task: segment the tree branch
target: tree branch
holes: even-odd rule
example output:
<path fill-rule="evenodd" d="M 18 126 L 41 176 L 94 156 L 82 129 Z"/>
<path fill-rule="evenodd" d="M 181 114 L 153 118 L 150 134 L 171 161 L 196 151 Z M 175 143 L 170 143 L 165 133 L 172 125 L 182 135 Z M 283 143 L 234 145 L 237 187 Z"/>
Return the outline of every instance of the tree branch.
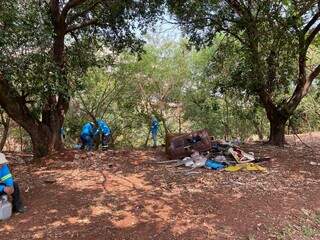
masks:
<path fill-rule="evenodd" d="M 78 95 L 82 104 L 84 108 L 81 108 L 80 106 L 80 110 L 84 112 L 90 116 L 96 126 L 97 119 L 96 121 L 96 117 L 92 111 L 92 110 L 89 109 L 80 93 Z"/>
<path fill-rule="evenodd" d="M 93 19 L 86 22 L 83 22 L 79 24 L 69 26 L 66 31 L 66 33 L 70 33 L 76 31 L 76 30 L 84 28 L 88 26 L 95 25 L 99 22 L 98 21 L 97 19 Z"/>
<path fill-rule="evenodd" d="M 56 23 L 58 22 L 60 12 L 59 14 L 59 0 L 51 0 L 50 3 L 49 7 L 50 9 L 51 17 L 53 22 Z"/>
<path fill-rule="evenodd" d="M 292 112 L 300 102 L 303 97 L 307 94 L 311 85 L 313 81 L 320 73 L 320 66 L 319 64 L 309 76 L 307 80 L 306 77 L 300 78 L 298 83 L 292 96 L 288 102 L 287 101 L 287 106 L 286 106 L 289 112 Z"/>
<path fill-rule="evenodd" d="M 102 2 L 102 0 L 98 0 L 96 1 L 90 6 L 86 9 L 77 14 L 73 15 L 70 16 L 70 20 L 69 23 L 71 23 L 79 17 L 81 17 L 88 13 L 89 12 L 93 9 L 100 3 Z"/>
<path fill-rule="evenodd" d="M 115 100 L 118 98 L 118 93 L 121 92 L 124 87 L 123 85 L 119 90 L 118 92 L 115 92 L 115 95 L 111 97 L 112 98 L 104 105 L 104 109 L 101 115 L 101 119 L 104 116 L 111 105 L 114 101 Z M 107 94 L 109 95 L 111 96 L 111 94 Z M 104 102 L 106 99 L 105 97 Z M 115 89 L 116 88 L 112 89 L 115 90 Z"/>
<path fill-rule="evenodd" d="M 13 119 L 15 121 L 25 129 L 27 130 L 33 127 L 38 126 L 39 126 L 40 122 L 36 119 L 33 116 L 29 109 L 24 102 L 21 102 L 21 97 L 17 91 L 12 87 L 10 85 L 8 81 L 0 74 L 0 106 L 5 110 L 9 117 Z"/>
<path fill-rule="evenodd" d="M 307 38 L 306 41 L 305 49 L 307 50 L 308 48 L 311 44 L 317 35 L 320 31 L 320 22 Z"/>
<path fill-rule="evenodd" d="M 316 0 L 314 1 L 310 1 L 310 3 L 305 5 L 303 8 L 302 6 L 299 10 L 299 6 L 298 9 L 299 11 L 298 16 L 300 16 L 300 17 L 307 13 L 315 4 L 319 4 L 320 3 L 316 3 Z"/>
<path fill-rule="evenodd" d="M 67 15 L 70 10 L 71 9 L 76 7 L 87 1 L 88 0 L 69 0 L 62 10 L 61 12 L 61 16 L 64 20 L 65 19 Z"/>
<path fill-rule="evenodd" d="M 277 108 L 273 101 L 272 100 L 271 96 L 270 95 L 265 88 L 261 89 L 257 91 L 259 97 L 261 102 L 265 108 L 266 109 L 268 110 L 267 113 L 268 114 L 268 111 L 271 111 L 275 112 Z"/>
<path fill-rule="evenodd" d="M 308 79 L 309 82 L 312 82 L 320 73 L 320 66 L 319 64 L 309 76 Z"/>
<path fill-rule="evenodd" d="M 320 9 L 312 18 L 303 29 L 303 33 L 306 34 L 313 25 L 320 17 Z"/>
<path fill-rule="evenodd" d="M 4 117 L 3 113 L 0 114 L 1 120 L 1 124 L 4 125 L 5 125 L 6 122 Z"/>
<path fill-rule="evenodd" d="M 226 0 L 227 4 L 240 16 L 243 16 L 244 14 L 244 12 L 240 3 L 236 0 Z"/>

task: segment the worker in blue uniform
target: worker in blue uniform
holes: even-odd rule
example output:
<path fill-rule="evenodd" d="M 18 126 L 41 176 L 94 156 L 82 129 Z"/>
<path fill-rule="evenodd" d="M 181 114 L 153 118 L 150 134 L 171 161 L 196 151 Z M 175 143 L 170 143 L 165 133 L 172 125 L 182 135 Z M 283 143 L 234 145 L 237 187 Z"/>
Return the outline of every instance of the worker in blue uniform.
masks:
<path fill-rule="evenodd" d="M 152 116 L 151 121 L 151 131 L 153 143 L 153 147 L 156 147 L 157 145 L 157 136 L 159 128 L 159 123 L 156 117 L 154 116 Z"/>
<path fill-rule="evenodd" d="M 84 149 L 87 148 L 88 150 L 92 150 L 93 146 L 93 139 L 96 132 L 96 128 L 94 124 L 95 123 L 90 122 L 86 122 L 83 127 L 80 135 L 81 145 L 80 149 Z"/>
<path fill-rule="evenodd" d="M 17 212 L 22 213 L 26 210 L 22 203 L 20 196 L 20 192 L 18 184 L 15 182 L 8 166 L 8 162 L 4 154 L 0 152 L 0 195 L 4 195 L 5 194 L 12 198 L 13 212 Z"/>
<path fill-rule="evenodd" d="M 98 139 L 101 139 L 101 143 L 103 148 L 107 148 L 110 140 L 111 138 L 111 132 L 110 128 L 107 123 L 103 120 L 99 119 L 98 121 L 97 119 L 97 124 L 98 128 L 95 134 L 100 136 L 101 133 L 101 138 Z"/>

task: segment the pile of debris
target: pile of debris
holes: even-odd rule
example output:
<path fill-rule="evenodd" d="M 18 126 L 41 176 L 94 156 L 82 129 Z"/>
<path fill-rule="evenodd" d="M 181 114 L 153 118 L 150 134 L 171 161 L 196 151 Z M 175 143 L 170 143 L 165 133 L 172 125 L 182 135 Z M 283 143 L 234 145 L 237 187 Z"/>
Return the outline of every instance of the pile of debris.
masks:
<path fill-rule="evenodd" d="M 212 137 L 211 138 L 206 130 L 201 130 L 193 133 L 176 136 L 167 139 L 166 150 L 168 157 L 175 160 L 166 161 L 161 163 L 171 163 L 175 166 L 182 166 L 189 167 L 191 171 L 197 168 L 203 167 L 214 170 L 218 170 L 225 169 L 223 170 L 234 172 L 242 169 L 250 171 L 256 171 L 267 172 L 267 169 L 257 164 L 257 163 L 271 159 L 269 158 L 256 158 L 252 152 L 247 153 L 240 149 L 236 142 L 214 141 Z"/>

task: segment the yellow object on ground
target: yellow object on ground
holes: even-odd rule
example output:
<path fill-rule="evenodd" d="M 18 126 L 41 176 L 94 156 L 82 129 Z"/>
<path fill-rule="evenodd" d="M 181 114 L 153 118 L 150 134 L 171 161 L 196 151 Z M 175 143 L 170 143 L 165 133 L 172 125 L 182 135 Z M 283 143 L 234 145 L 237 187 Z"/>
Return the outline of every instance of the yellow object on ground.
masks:
<path fill-rule="evenodd" d="M 242 168 L 240 165 L 239 163 L 238 165 L 230 166 L 229 166 L 223 169 L 230 172 L 233 172 L 241 170 Z"/>
<path fill-rule="evenodd" d="M 249 171 L 256 171 L 267 172 L 267 169 L 258 165 L 259 164 L 249 163 L 245 163 L 241 164 L 238 164 L 234 166 L 230 166 L 225 168 L 226 171 L 233 172 L 241 170 L 241 169 Z"/>

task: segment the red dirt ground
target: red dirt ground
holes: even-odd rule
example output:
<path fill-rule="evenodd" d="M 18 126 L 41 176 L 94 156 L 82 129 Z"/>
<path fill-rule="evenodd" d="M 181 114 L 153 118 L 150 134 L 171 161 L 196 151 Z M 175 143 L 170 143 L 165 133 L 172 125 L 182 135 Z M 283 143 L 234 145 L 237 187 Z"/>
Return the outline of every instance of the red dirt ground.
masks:
<path fill-rule="evenodd" d="M 150 239 L 184 239 L 246 239 L 250 240 L 257 239 L 320 239 L 320 166 L 311 165 L 310 161 L 320 163 L 318 156 L 320 149 L 320 133 L 302 136 L 303 141 L 313 147 L 313 151 L 293 137 L 289 138 L 290 145 L 280 148 L 259 144 L 249 144 L 242 146 L 244 150 L 253 152 L 258 156 L 270 156 L 273 160 L 260 164 L 268 169 L 268 173 L 242 171 L 233 173 L 201 169 L 199 174 L 187 176 L 179 171 L 185 168 L 174 168 L 167 164 L 157 164 L 156 161 L 166 160 L 164 155 L 161 151 L 139 151 L 111 150 L 104 152 L 87 153 L 75 150 L 70 150 L 48 157 L 40 164 L 30 164 L 31 157 L 25 154 L 7 153 L 14 175 L 21 186 L 24 201 L 29 210 L 24 214 L 14 215 L 10 220 L 0 223 L 1 239 L 93 239 L 135 239 L 139 240 Z"/>

